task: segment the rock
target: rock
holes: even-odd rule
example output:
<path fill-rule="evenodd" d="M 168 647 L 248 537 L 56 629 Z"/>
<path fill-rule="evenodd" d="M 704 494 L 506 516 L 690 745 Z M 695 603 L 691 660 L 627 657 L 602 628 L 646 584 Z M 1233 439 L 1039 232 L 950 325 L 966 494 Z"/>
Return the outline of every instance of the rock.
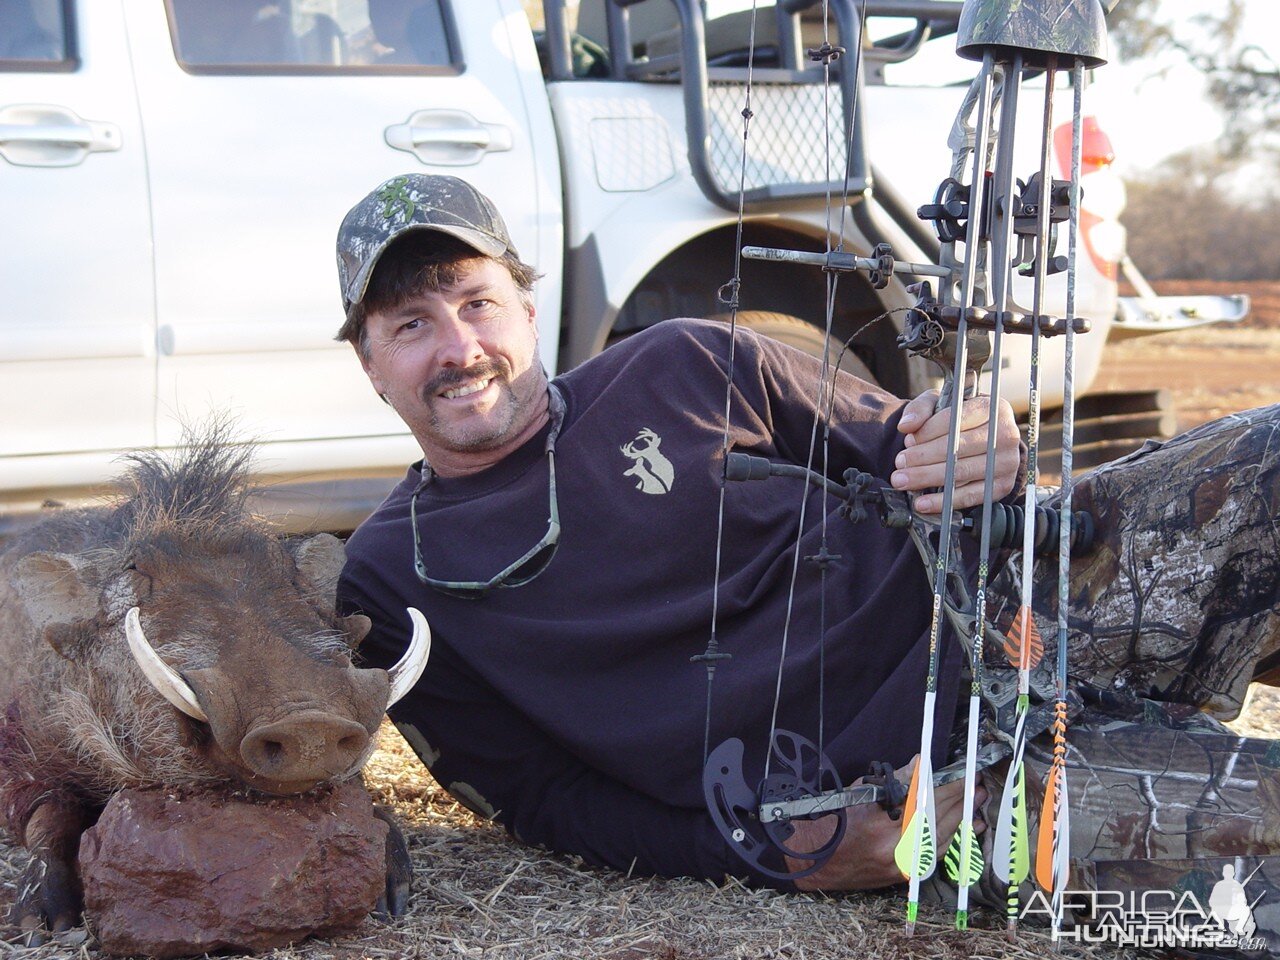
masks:
<path fill-rule="evenodd" d="M 124 790 L 110 799 L 98 823 L 82 836 L 79 855 L 87 919 L 105 953 L 120 955 L 140 954 L 168 958 L 228 949 L 261 950 L 285 945 L 312 934 L 331 935 L 352 930 L 370 913 L 385 885 L 387 824 L 375 816 L 371 802 L 360 783 L 346 783 L 297 797 L 273 798 L 222 791 Z"/>

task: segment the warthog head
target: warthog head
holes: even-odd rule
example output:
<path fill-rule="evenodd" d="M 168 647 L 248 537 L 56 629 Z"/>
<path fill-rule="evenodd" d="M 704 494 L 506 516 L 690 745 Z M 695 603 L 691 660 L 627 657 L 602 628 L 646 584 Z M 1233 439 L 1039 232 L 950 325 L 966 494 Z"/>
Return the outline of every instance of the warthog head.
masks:
<path fill-rule="evenodd" d="M 330 535 L 280 540 L 244 510 L 244 451 L 221 444 L 216 436 L 196 443 L 176 465 L 151 456 L 137 457 L 129 478 L 133 495 L 112 511 L 86 511 L 75 524 L 54 523 L 50 542 L 26 554 L 16 566 L 15 586 L 38 636 L 58 653 L 35 680 L 50 686 L 34 702 L 44 702 L 43 716 L 31 716 L 32 696 L 24 696 L 24 727 L 43 722 L 64 730 L 62 746 L 86 778 L 103 790 L 134 784 L 234 779 L 267 793 L 290 794 L 357 773 L 373 748 L 373 738 L 387 706 L 413 686 L 425 663 L 429 637 L 420 613 L 409 611 L 415 626 L 412 648 L 392 671 L 353 666 L 353 651 L 371 626 L 365 616 L 339 618 L 334 611 L 334 587 L 343 562 L 343 545 Z"/>

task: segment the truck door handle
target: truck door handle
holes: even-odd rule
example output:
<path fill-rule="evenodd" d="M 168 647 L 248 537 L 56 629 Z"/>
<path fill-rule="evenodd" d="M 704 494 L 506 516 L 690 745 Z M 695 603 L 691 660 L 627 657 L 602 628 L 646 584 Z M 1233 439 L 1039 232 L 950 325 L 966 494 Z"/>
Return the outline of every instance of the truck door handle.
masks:
<path fill-rule="evenodd" d="M 465 111 L 445 109 L 416 111 L 405 123 L 387 127 L 384 134 L 387 144 L 395 149 L 412 153 L 424 164 L 454 166 L 471 165 L 479 162 L 486 153 L 512 150 L 513 143 L 511 130 L 503 125 L 483 123 Z"/>
<path fill-rule="evenodd" d="M 469 145 L 479 147 L 489 147 L 493 140 L 492 134 L 485 128 L 434 128 L 410 127 L 408 131 L 410 142 L 414 148 L 427 144 L 448 144 Z"/>
<path fill-rule="evenodd" d="M 122 135 L 117 125 L 108 122 L 85 120 L 68 108 L 54 105 L 20 104 L 0 108 L 0 155 L 11 164 L 23 166 L 61 167 L 78 165 L 92 152 L 117 151 L 122 147 Z"/>

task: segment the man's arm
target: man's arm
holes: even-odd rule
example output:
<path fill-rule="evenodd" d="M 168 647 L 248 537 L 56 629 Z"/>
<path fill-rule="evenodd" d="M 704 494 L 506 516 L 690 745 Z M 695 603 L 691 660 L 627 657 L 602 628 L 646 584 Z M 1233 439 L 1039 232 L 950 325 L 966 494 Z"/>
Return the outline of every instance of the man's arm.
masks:
<path fill-rule="evenodd" d="M 938 391 L 928 390 L 907 403 L 876 386 L 839 370 L 835 376 L 829 414 L 831 453 L 829 475 L 838 479 L 846 466 L 853 466 L 890 481 L 895 488 L 915 492 L 941 490 L 949 449 L 950 409 L 935 413 Z M 755 360 L 758 382 L 744 385 L 744 394 L 750 399 L 754 393 L 763 406 L 781 452 L 794 462 L 805 463 L 817 409 L 814 401 L 821 365 L 815 358 L 759 337 L 748 354 Z M 964 402 L 955 475 L 955 508 L 964 509 L 982 504 L 989 416 L 995 413 L 996 443 L 993 499 L 999 501 L 1020 489 L 1025 459 L 1012 407 L 1005 400 L 979 396 Z M 935 493 L 916 496 L 915 507 L 921 513 L 941 513 L 942 496 Z"/>
<path fill-rule="evenodd" d="M 796 888 L 804 890 L 843 890 L 880 888 L 903 882 L 904 878 L 896 865 L 894 853 L 902 833 L 902 823 L 891 819 L 878 804 L 865 804 L 847 810 L 849 820 L 846 834 L 832 856 L 818 871 L 797 881 Z M 964 782 L 957 780 L 937 788 L 935 793 L 939 850 L 945 850 L 962 819 Z M 834 815 L 815 820 L 798 822 L 790 846 L 797 851 L 817 850 L 830 837 L 835 825 Z M 915 758 L 910 764 L 895 773 L 903 783 L 910 782 L 915 763 Z M 976 806 L 980 809 L 987 799 L 986 789 L 978 783 L 975 794 Z M 975 819 L 974 832 L 979 835 L 987 829 L 983 821 Z M 805 861 L 787 859 L 792 870 L 806 866 Z"/>

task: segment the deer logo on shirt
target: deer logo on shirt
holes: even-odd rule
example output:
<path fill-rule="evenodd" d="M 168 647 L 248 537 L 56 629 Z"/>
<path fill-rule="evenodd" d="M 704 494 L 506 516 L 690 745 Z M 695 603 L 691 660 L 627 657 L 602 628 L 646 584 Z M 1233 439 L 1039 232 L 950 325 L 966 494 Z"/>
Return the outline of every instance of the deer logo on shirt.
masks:
<path fill-rule="evenodd" d="M 636 479 L 635 489 L 647 494 L 665 494 L 671 490 L 674 479 L 674 468 L 670 461 L 660 451 L 661 438 L 648 427 L 641 429 L 637 437 L 620 448 L 621 452 L 634 462 L 623 474 Z"/>

